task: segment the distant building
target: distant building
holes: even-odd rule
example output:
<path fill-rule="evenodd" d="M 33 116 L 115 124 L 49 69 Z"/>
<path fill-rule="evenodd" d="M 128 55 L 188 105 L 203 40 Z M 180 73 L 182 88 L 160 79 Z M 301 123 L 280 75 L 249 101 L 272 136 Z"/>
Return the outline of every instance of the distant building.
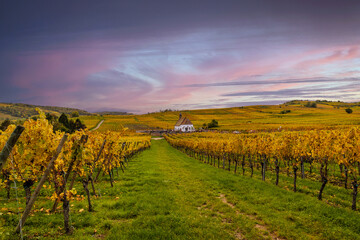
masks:
<path fill-rule="evenodd" d="M 194 132 L 195 130 L 194 126 L 193 125 L 189 119 L 185 117 L 184 118 L 180 112 L 179 118 L 176 124 L 175 123 L 174 131 L 189 132 Z"/>

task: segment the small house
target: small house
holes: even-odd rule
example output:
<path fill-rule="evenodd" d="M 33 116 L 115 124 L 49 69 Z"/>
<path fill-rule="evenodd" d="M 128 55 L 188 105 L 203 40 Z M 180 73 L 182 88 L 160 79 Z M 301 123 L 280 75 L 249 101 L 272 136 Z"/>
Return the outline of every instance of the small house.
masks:
<path fill-rule="evenodd" d="M 183 117 L 181 113 L 180 112 L 179 118 L 175 125 L 174 130 L 174 131 L 187 132 L 194 132 L 195 130 L 194 126 L 193 125 L 190 120 L 186 117 Z"/>

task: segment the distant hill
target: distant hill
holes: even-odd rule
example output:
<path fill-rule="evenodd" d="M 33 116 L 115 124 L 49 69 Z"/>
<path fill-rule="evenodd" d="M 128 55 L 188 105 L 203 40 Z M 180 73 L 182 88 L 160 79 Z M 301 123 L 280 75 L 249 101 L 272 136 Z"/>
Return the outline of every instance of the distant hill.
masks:
<path fill-rule="evenodd" d="M 284 105 L 304 105 L 304 106 L 309 103 L 314 103 L 318 104 L 331 106 L 335 108 L 342 108 L 347 107 L 349 108 L 354 107 L 358 107 L 360 106 L 360 102 L 347 102 L 337 101 L 319 100 L 314 101 L 308 100 L 294 100 L 284 103 Z"/>
<path fill-rule="evenodd" d="M 34 109 L 38 108 L 42 109 L 45 113 L 51 113 L 59 115 L 63 113 L 67 114 L 71 114 L 72 112 L 76 111 L 81 115 L 92 115 L 92 113 L 90 113 L 84 110 L 72 108 L 63 107 L 49 106 L 44 106 L 34 105 L 19 103 L 0 103 L 0 119 L 11 118 L 9 119 L 23 118 L 27 118 L 38 114 L 36 110 Z"/>
<path fill-rule="evenodd" d="M 166 129 L 173 129 L 178 119 L 180 113 L 191 121 L 196 129 L 200 128 L 205 124 L 210 123 L 213 119 L 217 121 L 219 125 L 216 129 L 223 131 L 238 131 L 242 132 L 261 131 L 297 130 L 320 129 L 329 129 L 341 127 L 360 126 L 360 102 L 350 103 L 336 101 L 316 100 L 318 101 L 299 100 L 296 100 L 277 105 L 261 105 L 243 106 L 228 108 L 221 108 L 173 111 L 163 111 L 138 115 L 129 115 L 109 116 L 103 115 L 104 122 L 98 131 L 115 130 L 120 126 L 123 126 L 133 130 Z M 99 116 L 82 117 L 82 119 L 87 126 L 94 126 L 99 120 Z M 347 113 L 346 108 L 353 110 L 351 114 Z"/>
<path fill-rule="evenodd" d="M 94 114 L 103 115 L 134 115 L 131 113 L 124 112 L 110 111 L 100 111 L 102 112 L 97 112 Z"/>

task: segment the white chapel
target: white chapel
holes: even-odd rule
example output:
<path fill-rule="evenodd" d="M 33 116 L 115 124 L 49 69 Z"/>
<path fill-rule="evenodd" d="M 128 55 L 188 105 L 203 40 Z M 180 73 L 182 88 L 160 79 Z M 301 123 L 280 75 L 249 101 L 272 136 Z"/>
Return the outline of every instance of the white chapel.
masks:
<path fill-rule="evenodd" d="M 195 130 L 194 126 L 193 125 L 190 120 L 186 117 L 183 117 L 181 113 L 180 112 L 179 118 L 175 125 L 174 130 L 174 131 L 189 132 L 194 132 Z"/>

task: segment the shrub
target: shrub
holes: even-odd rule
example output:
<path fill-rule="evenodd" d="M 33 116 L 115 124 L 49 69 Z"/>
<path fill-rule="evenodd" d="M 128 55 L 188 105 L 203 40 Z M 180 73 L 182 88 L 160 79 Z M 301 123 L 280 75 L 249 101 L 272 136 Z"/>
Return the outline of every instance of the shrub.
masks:
<path fill-rule="evenodd" d="M 307 102 L 305 105 L 305 107 L 313 108 L 317 108 L 317 106 L 316 102 Z"/>
<path fill-rule="evenodd" d="M 348 108 L 344 110 L 349 114 L 350 114 L 354 111 L 352 109 Z"/>
<path fill-rule="evenodd" d="M 79 112 L 77 111 L 75 111 L 71 113 L 71 117 L 79 117 Z"/>
<path fill-rule="evenodd" d="M 291 110 L 284 110 L 279 113 L 281 114 L 286 114 L 291 112 Z"/>
<path fill-rule="evenodd" d="M 208 128 L 214 128 L 220 126 L 218 124 L 218 120 L 217 122 L 214 118 L 209 124 L 208 122 L 208 126 L 207 124 Z"/>

